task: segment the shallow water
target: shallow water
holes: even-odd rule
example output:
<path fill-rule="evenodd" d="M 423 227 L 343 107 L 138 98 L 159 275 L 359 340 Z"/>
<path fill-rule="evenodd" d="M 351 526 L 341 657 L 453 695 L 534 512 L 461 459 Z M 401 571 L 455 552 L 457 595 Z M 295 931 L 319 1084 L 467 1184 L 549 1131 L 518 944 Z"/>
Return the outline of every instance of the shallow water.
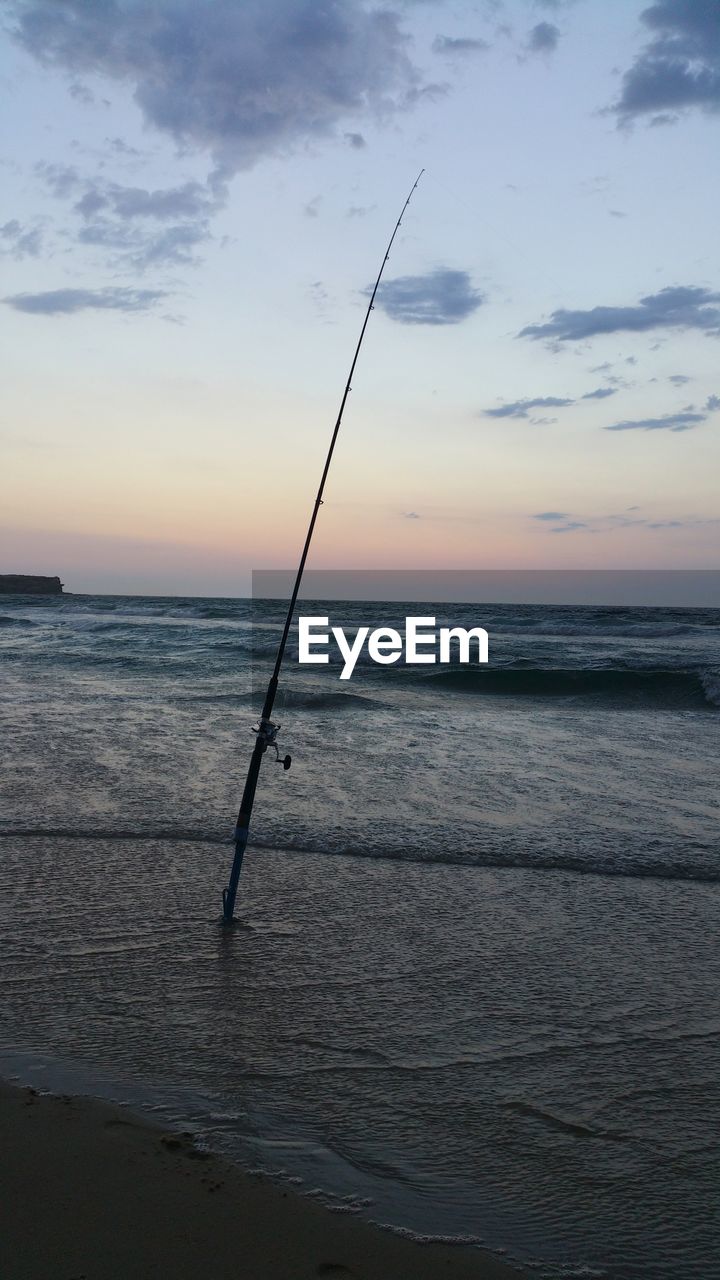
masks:
<path fill-rule="evenodd" d="M 71 596 L 55 603 L 2 602 L 4 740 L 0 856 L 4 1065 L 6 1069 L 161 1108 L 165 1117 L 192 1122 L 213 1146 L 314 1188 L 367 1201 L 370 1215 L 419 1232 L 481 1239 L 551 1276 L 599 1272 L 617 1280 L 709 1280 L 720 1273 L 716 1212 L 720 1102 L 717 924 L 720 878 L 716 776 L 720 713 L 713 699 L 720 663 L 718 612 L 517 608 L 471 611 L 490 632 L 490 671 L 423 677 L 365 666 L 346 687 L 333 671 L 288 667 L 282 744 L 294 757 L 291 772 L 264 766 L 254 840 L 242 875 L 239 928 L 224 933 L 216 923 L 232 851 L 228 844 L 251 740 L 250 608 L 245 602 L 117 600 Z M 260 658 L 273 647 L 275 614 L 268 608 L 259 619 Z M 396 617 L 399 606 L 372 606 L 377 622 Z"/>

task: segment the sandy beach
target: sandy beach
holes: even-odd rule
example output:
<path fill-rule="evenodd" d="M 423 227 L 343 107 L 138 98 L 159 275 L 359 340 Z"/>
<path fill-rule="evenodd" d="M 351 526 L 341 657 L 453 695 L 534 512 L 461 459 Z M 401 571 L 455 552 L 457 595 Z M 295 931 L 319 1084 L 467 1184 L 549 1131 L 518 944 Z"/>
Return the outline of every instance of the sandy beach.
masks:
<path fill-rule="evenodd" d="M 260 1177 L 247 1174 L 221 1158 L 195 1148 L 191 1135 L 165 1131 L 126 1111 L 88 1098 L 54 1097 L 4 1083 L 0 1087 L 0 1273 L 4 1280 L 112 1280 L 171 1276 L 176 1280 L 310 1280 L 315 1277 L 368 1280 L 429 1280 L 436 1277 L 481 1280 L 511 1280 L 521 1274 L 496 1259 L 462 1247 L 421 1244 L 325 1208 Z"/>

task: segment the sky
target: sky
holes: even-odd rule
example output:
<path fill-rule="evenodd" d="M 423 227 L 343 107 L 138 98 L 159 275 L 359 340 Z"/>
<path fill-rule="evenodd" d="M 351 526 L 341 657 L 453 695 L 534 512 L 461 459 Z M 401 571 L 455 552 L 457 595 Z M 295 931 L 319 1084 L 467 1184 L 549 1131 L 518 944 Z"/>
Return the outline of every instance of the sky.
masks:
<path fill-rule="evenodd" d="M 72 592 L 246 595 L 252 570 L 296 563 L 368 294 L 397 216 L 420 169 L 425 170 L 396 239 L 355 375 L 310 559 L 316 569 L 716 568 L 720 543 L 720 176 L 720 0 L 424 0 L 118 0 L 0 0 L 0 81 L 5 121 L 0 219 L 0 340 L 5 359 L 0 417 L 0 572 L 58 573 Z"/>

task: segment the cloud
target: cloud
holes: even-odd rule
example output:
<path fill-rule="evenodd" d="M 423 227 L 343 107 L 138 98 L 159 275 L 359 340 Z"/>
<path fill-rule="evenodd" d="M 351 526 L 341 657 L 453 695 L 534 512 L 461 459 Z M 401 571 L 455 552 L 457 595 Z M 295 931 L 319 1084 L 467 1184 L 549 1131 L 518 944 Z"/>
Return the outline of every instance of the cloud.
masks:
<path fill-rule="evenodd" d="M 635 420 L 623 420 L 605 427 L 609 431 L 652 430 L 686 431 L 706 421 L 709 414 L 720 408 L 720 396 L 709 395 L 701 412 L 690 403 L 675 413 Z M 576 400 L 553 397 L 539 397 L 511 402 L 483 411 L 483 416 L 499 419 L 527 419 L 532 409 L 550 407 L 566 407 L 576 404 Z M 581 396 L 580 400 L 603 400 L 616 394 L 616 388 L 599 388 Z M 536 513 L 534 519 L 549 520 L 565 518 L 561 512 Z M 554 418 L 531 417 L 532 425 L 541 425 L 558 421 Z"/>
<path fill-rule="evenodd" d="M 440 268 L 423 275 L 400 277 L 382 284 L 377 296 L 377 305 L 392 319 L 405 324 L 422 324 L 439 325 L 459 323 L 475 312 L 484 303 L 483 295 L 472 287 L 470 276 L 466 271 Z"/>
<path fill-rule="evenodd" d="M 369 114 L 388 115 L 409 108 L 429 91 L 409 56 L 409 40 L 398 15 L 385 8 L 369 8 L 360 0 L 274 0 L 269 21 L 266 0 L 163 0 L 96 0 L 8 0 L 16 39 L 43 64 L 69 72 L 76 83 L 79 76 L 102 76 L 130 87 L 147 124 L 171 136 L 180 146 L 209 151 L 228 174 L 253 165 L 268 154 L 285 154 L 300 142 L 332 135 L 341 124 Z"/>
<path fill-rule="evenodd" d="M 669 375 L 668 380 L 673 384 L 678 386 L 686 384 L 691 380 L 687 375 Z"/>
<path fill-rule="evenodd" d="M 61 199 L 78 196 L 73 210 L 86 219 L 102 211 L 124 220 L 147 219 L 161 222 L 179 219 L 195 219 L 211 215 L 224 205 L 227 197 L 227 187 L 217 175 L 212 175 L 207 184 L 194 180 L 169 188 L 150 189 L 111 182 L 100 179 L 83 177 L 75 167 L 41 162 L 36 167 L 36 172 L 54 196 Z"/>
<path fill-rule="evenodd" d="M 343 135 L 345 139 L 352 148 L 359 149 L 365 148 L 367 144 L 363 134 L 356 132 L 347 132 Z"/>
<path fill-rule="evenodd" d="M 546 323 L 527 326 L 516 336 L 561 341 L 575 341 L 599 335 L 625 331 L 643 332 L 660 328 L 696 329 L 720 336 L 720 307 L 712 304 L 720 303 L 720 294 L 703 287 L 689 286 L 665 287 L 656 294 L 645 296 L 635 306 L 597 306 L 587 310 L 555 310 Z"/>
<path fill-rule="evenodd" d="M 194 264 L 197 260 L 195 249 L 210 238 L 207 228 L 203 226 L 181 225 L 171 226 L 156 234 L 148 235 L 134 229 L 125 228 L 120 224 L 96 222 L 81 229 L 78 236 L 80 243 L 116 251 L 127 259 L 129 264 L 140 270 L 172 264 Z"/>
<path fill-rule="evenodd" d="M 508 403 L 496 408 L 484 410 L 484 415 L 496 418 L 505 418 L 526 419 L 529 415 L 528 410 L 535 408 L 566 407 L 576 403 L 572 399 L 553 397 L 539 397 Z"/>
<path fill-rule="evenodd" d="M 530 415 L 528 411 L 539 408 L 554 408 L 567 407 L 577 403 L 576 399 L 553 397 L 538 397 L 506 403 L 498 407 L 484 410 L 484 416 L 500 418 L 527 419 Z M 579 400 L 599 400 L 607 398 L 617 393 L 615 388 L 607 387 L 601 387 L 581 395 Z M 535 424 L 547 424 L 556 422 L 558 418 L 535 417 L 530 419 Z"/>
<path fill-rule="evenodd" d="M 69 93 L 72 98 L 84 105 L 95 105 L 96 101 L 95 97 L 91 90 L 85 85 L 76 81 L 69 86 Z"/>
<path fill-rule="evenodd" d="M 121 137 L 117 136 L 112 138 L 108 137 L 105 141 L 107 146 L 112 150 L 114 154 L 126 157 L 140 157 L 142 153 L 138 149 L 131 146 Z"/>
<path fill-rule="evenodd" d="M 627 528 L 638 527 L 652 530 L 686 528 L 690 528 L 718 523 L 717 518 L 711 518 L 695 516 L 679 519 L 649 519 L 645 517 L 627 514 L 641 511 L 640 507 L 636 505 L 627 508 L 622 512 L 596 516 L 590 515 L 583 519 L 567 513 L 549 512 L 535 514 L 532 519 L 549 522 L 553 526 L 547 531 L 552 534 L 557 534 L 584 530 L 591 534 L 610 533 Z"/>
<path fill-rule="evenodd" d="M 44 292 L 19 294 L 4 298 L 3 302 L 18 311 L 34 314 L 48 315 L 71 314 L 88 309 L 101 310 L 115 310 L 123 312 L 136 312 L 148 310 L 158 301 L 168 295 L 162 290 L 142 290 L 120 287 L 106 287 L 98 289 L 60 289 Z"/>
<path fill-rule="evenodd" d="M 403 512 L 403 517 L 406 519 L 416 520 L 421 518 L 419 514 L 414 511 Z"/>
<path fill-rule="evenodd" d="M 450 37 L 442 35 L 437 35 L 432 44 L 432 50 L 437 54 L 449 56 L 473 54 L 488 51 L 491 47 L 488 42 L 480 38 L 458 37 Z"/>
<path fill-rule="evenodd" d="M 210 194 L 204 185 L 196 181 L 191 181 L 173 188 L 150 190 L 143 188 L 108 184 L 103 188 L 96 188 L 118 217 L 125 219 L 144 218 L 165 221 L 181 218 L 192 219 L 209 214 L 217 209 L 218 199 Z"/>
<path fill-rule="evenodd" d="M 531 53 L 544 52 L 551 52 L 556 49 L 560 38 L 560 31 L 554 24 L 543 21 L 534 26 L 528 35 L 527 48 Z"/>
<path fill-rule="evenodd" d="M 620 98 L 612 109 L 625 125 L 640 116 L 651 116 L 650 123 L 667 123 L 677 118 L 677 112 L 692 108 L 713 112 L 720 111 L 720 7 L 715 0 L 662 0 L 647 7 L 639 16 L 649 30 L 650 39 L 623 78 Z"/>
<path fill-rule="evenodd" d="M 5 247 L 0 246 L 0 253 L 8 254 L 18 260 L 28 257 L 38 257 L 42 248 L 42 234 L 39 228 L 25 228 L 17 219 L 13 219 L 0 226 L 0 241 L 4 242 Z"/>
<path fill-rule="evenodd" d="M 675 414 L 670 414 L 659 417 L 636 420 L 623 421 L 607 426 L 605 430 L 618 432 L 620 431 L 639 430 L 651 431 L 656 430 L 667 430 L 675 432 L 683 432 L 689 430 L 707 420 L 707 415 L 702 413 L 682 411 Z"/>
<path fill-rule="evenodd" d="M 151 189 L 84 177 L 73 167 L 40 163 L 35 171 L 58 199 L 75 199 L 71 210 L 82 221 L 77 236 L 79 243 L 107 250 L 137 269 L 170 264 L 193 263 L 196 259 L 195 249 L 211 238 L 210 217 L 226 204 L 227 190 L 225 183 L 212 175 L 207 184 L 192 180 L 169 188 Z"/>
<path fill-rule="evenodd" d="M 67 197 L 77 190 L 82 180 L 76 168 L 61 164 L 45 162 L 40 162 L 36 167 L 36 171 L 49 188 L 52 194 L 58 198 Z"/>

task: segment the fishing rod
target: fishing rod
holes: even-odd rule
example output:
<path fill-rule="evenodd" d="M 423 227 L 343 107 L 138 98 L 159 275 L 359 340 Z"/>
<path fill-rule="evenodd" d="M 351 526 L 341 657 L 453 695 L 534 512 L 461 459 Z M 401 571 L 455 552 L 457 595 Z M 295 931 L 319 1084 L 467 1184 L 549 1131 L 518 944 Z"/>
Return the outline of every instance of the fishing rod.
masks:
<path fill-rule="evenodd" d="M 291 765 L 290 755 L 280 757 L 277 736 L 280 726 L 271 722 L 271 718 L 279 681 L 280 672 L 303 574 L 319 510 L 323 500 L 324 489 L 356 365 L 382 276 L 403 217 L 423 173 L 422 169 L 408 195 L 387 246 L 370 298 L 346 382 L 300 559 L 272 674 L 268 686 L 258 725 L 253 731 L 256 737 L 250 761 L 233 838 L 235 847 L 234 857 L 227 887 L 223 891 L 223 922 L 228 925 L 232 923 L 244 852 L 248 841 L 250 822 L 263 755 L 269 749 L 275 750 L 275 761 L 282 764 L 286 771 Z"/>

